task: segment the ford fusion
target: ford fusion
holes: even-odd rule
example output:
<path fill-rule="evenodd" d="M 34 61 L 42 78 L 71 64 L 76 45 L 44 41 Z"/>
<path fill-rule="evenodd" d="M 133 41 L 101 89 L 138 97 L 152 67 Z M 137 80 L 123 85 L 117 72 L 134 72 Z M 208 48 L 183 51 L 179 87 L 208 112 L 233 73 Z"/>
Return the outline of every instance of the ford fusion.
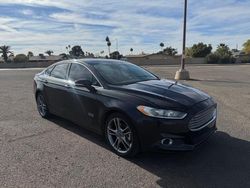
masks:
<path fill-rule="evenodd" d="M 161 79 L 144 69 L 133 64 L 124 61 L 101 59 L 80 59 L 76 60 L 65 60 L 52 65 L 40 73 L 36 74 L 34 78 L 34 90 L 38 111 L 43 118 L 47 118 L 52 114 L 60 116 L 99 134 L 103 135 L 113 151 L 121 156 L 128 157 L 133 156 L 139 152 L 152 149 L 171 150 L 191 150 L 204 141 L 212 134 L 216 131 L 216 126 L 217 106 L 213 99 L 208 95 L 201 91 L 174 81 Z"/>

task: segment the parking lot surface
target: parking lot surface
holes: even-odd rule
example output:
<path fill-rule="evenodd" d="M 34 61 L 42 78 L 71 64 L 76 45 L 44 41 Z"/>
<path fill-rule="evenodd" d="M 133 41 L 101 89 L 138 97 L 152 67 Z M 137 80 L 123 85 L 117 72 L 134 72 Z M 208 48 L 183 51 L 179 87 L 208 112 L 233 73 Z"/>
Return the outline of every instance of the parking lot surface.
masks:
<path fill-rule="evenodd" d="M 0 187 L 171 187 L 244 187 L 250 187 L 250 65 L 202 66 L 187 66 L 193 80 L 183 82 L 205 91 L 215 98 L 218 103 L 218 132 L 200 147 L 191 152 L 151 152 L 143 153 L 132 159 L 125 159 L 117 156 L 109 150 L 101 137 L 69 122 L 61 118 L 54 117 L 48 120 L 41 118 L 37 112 L 33 92 L 33 77 L 40 69 L 0 70 Z M 172 66 L 151 66 L 146 68 L 163 78 L 173 78 L 178 67 Z"/>

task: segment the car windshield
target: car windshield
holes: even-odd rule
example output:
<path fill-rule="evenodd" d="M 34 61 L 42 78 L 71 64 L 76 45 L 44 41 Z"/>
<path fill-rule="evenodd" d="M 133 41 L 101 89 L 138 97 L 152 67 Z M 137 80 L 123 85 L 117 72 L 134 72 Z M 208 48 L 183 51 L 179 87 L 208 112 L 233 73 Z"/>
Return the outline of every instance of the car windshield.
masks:
<path fill-rule="evenodd" d="M 107 83 L 114 85 L 125 85 L 143 81 L 151 80 L 155 80 L 159 79 L 156 76 L 149 72 L 137 66 L 130 63 L 125 63 L 115 62 L 109 63 L 111 62 L 103 62 L 92 65 L 94 66 L 94 67 L 99 73 Z"/>

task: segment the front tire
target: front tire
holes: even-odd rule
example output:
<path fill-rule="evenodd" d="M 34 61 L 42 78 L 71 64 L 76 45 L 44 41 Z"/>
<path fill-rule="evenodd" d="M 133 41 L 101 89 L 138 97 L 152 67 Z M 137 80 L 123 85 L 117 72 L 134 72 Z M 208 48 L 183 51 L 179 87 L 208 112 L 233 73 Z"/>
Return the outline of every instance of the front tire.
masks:
<path fill-rule="evenodd" d="M 113 113 L 107 120 L 105 126 L 105 137 L 107 142 L 113 151 L 120 156 L 125 157 L 131 157 L 136 155 L 139 151 L 139 143 L 137 135 L 134 127 L 131 122 L 127 117 L 122 114 L 118 113 Z"/>
<path fill-rule="evenodd" d="M 44 118 L 48 118 L 50 114 L 45 100 L 42 94 L 40 93 L 38 93 L 36 98 L 37 108 L 38 111 L 40 115 Z"/>

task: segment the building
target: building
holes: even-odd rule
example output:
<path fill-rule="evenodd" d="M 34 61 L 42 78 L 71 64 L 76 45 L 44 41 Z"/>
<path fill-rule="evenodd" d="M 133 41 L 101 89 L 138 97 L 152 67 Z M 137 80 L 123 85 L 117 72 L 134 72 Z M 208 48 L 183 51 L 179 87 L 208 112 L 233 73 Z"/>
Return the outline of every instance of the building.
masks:
<path fill-rule="evenodd" d="M 54 63 L 59 61 L 63 59 L 61 56 L 57 55 L 45 56 L 41 54 L 38 56 L 30 56 L 29 58 L 29 62 L 34 63 L 40 62 L 49 63 Z"/>
<path fill-rule="evenodd" d="M 128 61 L 135 64 L 140 65 L 161 65 L 174 64 L 178 64 L 180 61 L 180 57 L 179 55 L 173 56 L 169 56 L 165 54 L 156 53 L 154 54 L 147 54 L 129 55 L 125 56 L 127 60 Z"/>
<path fill-rule="evenodd" d="M 159 53 L 155 53 L 151 54 L 147 54 L 131 55 L 127 55 L 126 58 L 127 61 L 133 63 L 137 65 L 180 65 L 181 61 L 181 55 L 169 56 L 165 54 Z M 205 62 L 205 58 L 193 58 L 187 57 L 186 59 L 186 63 L 189 64 L 204 64 Z"/>

